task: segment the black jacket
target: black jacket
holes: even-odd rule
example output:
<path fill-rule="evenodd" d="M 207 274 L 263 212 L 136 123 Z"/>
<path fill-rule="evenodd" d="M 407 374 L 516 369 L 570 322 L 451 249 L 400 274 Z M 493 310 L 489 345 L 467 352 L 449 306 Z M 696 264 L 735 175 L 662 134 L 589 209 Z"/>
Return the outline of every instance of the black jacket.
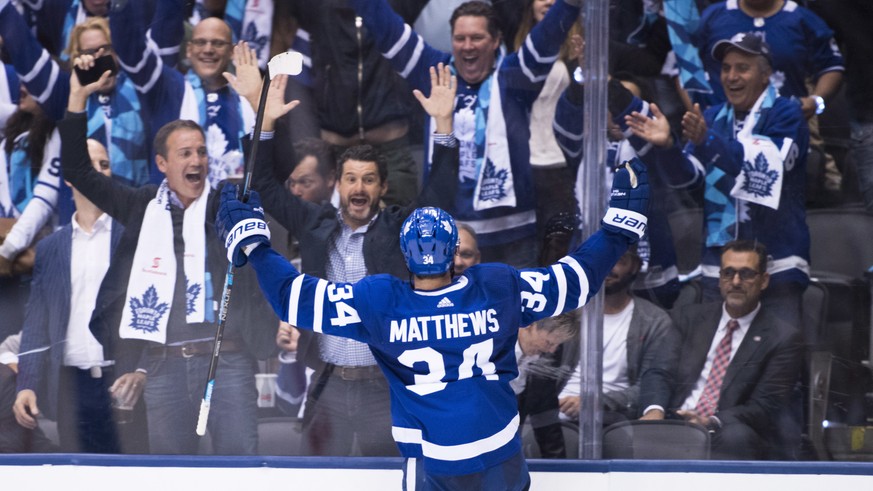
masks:
<path fill-rule="evenodd" d="M 289 175 L 283 170 L 273 168 L 274 140 L 264 140 L 260 144 L 252 179 L 252 187 L 259 192 L 264 209 L 292 235 L 299 240 L 302 272 L 325 279 L 331 237 L 340 227 L 337 209 L 329 203 L 317 204 L 302 200 L 288 191 L 283 184 L 282 175 Z M 405 207 L 393 205 L 381 210 L 376 219 L 369 227 L 364 237 L 363 252 L 367 274 L 390 274 L 403 279 L 409 277 L 405 262 L 400 249 L 399 234 L 402 223 L 417 206 L 437 206 L 445 209 L 451 204 L 457 191 L 458 149 L 434 145 L 434 161 L 431 177 L 419 196 L 413 203 Z M 308 349 L 309 331 L 302 331 L 298 356 L 313 368 L 320 364 L 317 351 Z M 281 162 L 296 162 L 296 155 L 282 156 Z"/>
<path fill-rule="evenodd" d="M 115 359 L 119 375 L 141 367 L 142 350 L 151 342 L 120 339 L 118 335 L 123 310 L 127 304 L 126 296 L 131 268 L 147 205 L 156 196 L 157 186 L 149 185 L 138 188 L 129 187 L 103 175 L 94 170 L 87 152 L 86 139 L 87 118 L 84 113 L 69 113 L 58 125 L 62 143 L 61 158 L 64 178 L 96 205 L 125 227 L 124 232 L 99 290 L 95 308 L 90 324 L 91 332 L 103 346 L 105 359 Z M 278 322 L 259 290 L 253 270 L 245 269 L 237 271 L 234 291 L 229 308 L 224 338 L 244 341 L 250 354 L 266 359 L 275 349 L 274 340 Z M 188 324 L 185 320 L 185 277 L 181 257 L 184 245 L 181 232 L 183 210 L 173 206 L 171 213 L 173 221 L 174 247 L 177 258 L 177 281 L 173 303 L 170 308 L 167 341 L 207 338 L 215 334 L 214 324 Z M 214 220 L 219 202 L 219 193 L 211 192 L 208 197 L 206 219 L 207 270 L 212 276 L 213 299 L 220 301 L 227 268 L 226 252 L 222 242 L 216 235 Z"/>
<path fill-rule="evenodd" d="M 321 128 L 346 136 L 358 135 L 360 129 L 368 130 L 393 121 L 406 121 L 413 110 L 411 103 L 411 92 L 406 83 L 383 57 L 363 27 L 356 27 L 354 11 L 347 4 L 346 0 L 294 0 L 292 4 L 292 12 L 302 28 L 310 32 L 314 81 L 313 87 Z M 392 0 L 397 3 L 403 0 Z"/>

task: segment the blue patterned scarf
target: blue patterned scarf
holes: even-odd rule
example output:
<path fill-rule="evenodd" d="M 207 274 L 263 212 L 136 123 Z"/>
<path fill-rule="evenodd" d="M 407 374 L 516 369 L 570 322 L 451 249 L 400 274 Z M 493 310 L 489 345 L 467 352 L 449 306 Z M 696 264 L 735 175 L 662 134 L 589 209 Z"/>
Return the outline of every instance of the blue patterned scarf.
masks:
<path fill-rule="evenodd" d="M 87 106 L 88 124 L 88 137 L 99 141 L 108 148 L 113 177 L 126 184 L 138 187 L 148 182 L 149 178 L 148 148 L 146 140 L 145 127 L 142 119 L 140 102 L 133 84 L 123 72 L 118 75 L 115 90 L 111 95 L 93 94 L 89 98 Z M 107 145 L 107 119 L 109 119 L 111 138 L 111 142 Z"/>
<path fill-rule="evenodd" d="M 63 50 L 68 46 L 71 33 L 74 26 L 81 21 L 80 12 L 84 18 L 84 9 L 80 9 L 80 0 L 72 0 L 71 4 L 66 14 L 63 28 L 61 52 L 59 57 L 63 61 L 69 61 L 69 55 Z"/>
<path fill-rule="evenodd" d="M 27 205 L 33 196 L 34 178 L 31 167 L 31 162 L 27 155 L 26 151 L 28 146 L 27 139 L 28 132 L 25 132 L 16 139 L 9 160 L 9 190 L 13 206 L 21 213 Z"/>
<path fill-rule="evenodd" d="M 227 85 L 215 92 L 208 92 L 204 89 L 201 79 L 192 70 L 185 75 L 194 90 L 200 114 L 200 124 L 205 132 L 207 150 L 209 157 L 209 181 L 214 189 L 219 182 L 230 177 L 241 177 L 243 173 L 243 162 L 241 140 L 245 133 L 245 127 L 241 107 L 241 100 Z"/>
<path fill-rule="evenodd" d="M 736 177 L 728 175 L 717 167 L 707 164 L 705 200 L 710 206 L 711 212 L 706 215 L 706 247 L 717 247 L 723 245 L 736 237 L 736 228 L 739 211 L 736 206 L 737 201 L 730 195 L 736 184 Z M 711 130 L 725 138 L 736 139 L 736 119 L 734 108 L 729 103 L 725 102 L 713 121 Z M 752 132 L 762 111 L 772 107 L 778 95 L 773 85 L 769 84 L 759 100 L 747 116 L 743 124 L 743 128 L 747 128 Z"/>
<path fill-rule="evenodd" d="M 691 33 L 697 30 L 700 21 L 698 9 L 694 0 L 664 0 L 663 5 L 664 13 L 667 23 L 669 37 L 676 57 L 679 70 L 680 81 L 687 92 L 712 93 L 698 50 L 691 42 Z"/>

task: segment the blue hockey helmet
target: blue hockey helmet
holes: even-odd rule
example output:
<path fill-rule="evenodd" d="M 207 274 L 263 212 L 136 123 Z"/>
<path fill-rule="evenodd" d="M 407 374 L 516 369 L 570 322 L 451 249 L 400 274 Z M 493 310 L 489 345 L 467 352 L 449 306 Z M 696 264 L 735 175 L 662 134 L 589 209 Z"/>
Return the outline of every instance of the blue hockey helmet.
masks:
<path fill-rule="evenodd" d="M 449 271 L 454 259 L 454 255 L 459 243 L 458 229 L 452 216 L 440 208 L 432 207 L 416 208 L 404 222 L 400 234 L 400 246 L 406 260 L 408 269 L 414 274 L 421 276 L 441 274 Z"/>

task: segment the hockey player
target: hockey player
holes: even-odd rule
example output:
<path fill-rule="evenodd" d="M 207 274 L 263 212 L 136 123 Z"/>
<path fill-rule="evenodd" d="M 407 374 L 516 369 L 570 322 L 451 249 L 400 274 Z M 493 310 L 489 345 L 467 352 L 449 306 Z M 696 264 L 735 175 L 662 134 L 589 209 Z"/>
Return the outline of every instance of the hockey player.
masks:
<path fill-rule="evenodd" d="M 459 240 L 454 218 L 439 208 L 417 208 L 401 227 L 400 243 L 411 277 L 407 282 L 388 275 L 368 276 L 354 284 L 336 283 L 299 273 L 290 263 L 268 246 L 270 236 L 257 193 L 253 191 L 245 204 L 237 198 L 236 185 L 225 186 L 216 222 L 219 235 L 224 237 L 229 259 L 238 267 L 251 260 L 264 294 L 282 320 L 303 328 L 367 342 L 391 387 L 392 434 L 405 458 L 403 489 L 498 489 L 517 490 L 529 488 L 530 479 L 521 449 L 516 399 L 509 383 L 518 373 L 514 350 L 519 327 L 581 307 L 593 296 L 616 261 L 645 232 L 648 185 L 644 166 L 636 159 L 615 173 L 610 203 L 602 228 L 572 253 L 550 267 L 518 270 L 503 264 L 479 264 L 453 278 L 453 260 Z"/>

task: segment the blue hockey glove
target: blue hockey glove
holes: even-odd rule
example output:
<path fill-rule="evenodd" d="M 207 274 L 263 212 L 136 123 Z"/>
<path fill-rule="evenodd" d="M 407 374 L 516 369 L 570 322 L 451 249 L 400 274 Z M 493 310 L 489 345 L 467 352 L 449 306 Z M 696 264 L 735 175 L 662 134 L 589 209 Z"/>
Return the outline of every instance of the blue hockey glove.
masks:
<path fill-rule="evenodd" d="M 645 234 L 647 226 L 647 214 L 649 195 L 649 190 L 647 172 L 645 166 L 637 157 L 625 162 L 615 173 L 609 203 L 609 207 L 603 220 L 603 227 L 608 230 L 622 234 L 630 238 L 632 242 L 636 242 Z"/>
<path fill-rule="evenodd" d="M 227 258 L 236 267 L 240 267 L 246 264 L 248 253 L 260 244 L 270 245 L 270 231 L 266 224 L 258 193 L 251 190 L 247 203 L 243 203 L 237 196 L 237 186 L 229 183 L 222 188 L 220 203 L 215 222 L 218 236 L 224 241 L 227 249 Z"/>

